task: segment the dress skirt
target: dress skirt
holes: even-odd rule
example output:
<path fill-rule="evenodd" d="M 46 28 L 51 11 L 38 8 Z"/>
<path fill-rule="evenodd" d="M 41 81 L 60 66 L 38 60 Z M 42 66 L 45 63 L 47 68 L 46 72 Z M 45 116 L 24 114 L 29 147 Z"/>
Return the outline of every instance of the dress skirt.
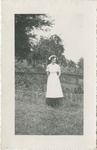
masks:
<path fill-rule="evenodd" d="M 60 103 L 62 98 L 63 98 L 63 94 L 60 81 L 59 78 L 59 77 L 56 72 L 52 72 L 54 73 L 50 73 L 50 75 L 48 77 L 47 81 L 47 85 L 46 100 L 47 104 L 52 106 L 56 105 L 60 105 L 58 104 Z"/>

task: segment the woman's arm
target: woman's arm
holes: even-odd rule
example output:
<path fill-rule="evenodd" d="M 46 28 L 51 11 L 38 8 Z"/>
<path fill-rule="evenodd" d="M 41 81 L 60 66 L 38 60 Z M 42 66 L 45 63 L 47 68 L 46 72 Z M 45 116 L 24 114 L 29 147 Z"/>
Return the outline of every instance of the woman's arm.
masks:
<path fill-rule="evenodd" d="M 61 69 L 59 72 L 59 78 L 61 74 Z"/>
<path fill-rule="evenodd" d="M 47 76 L 49 76 L 50 72 L 49 71 L 49 67 L 47 65 L 46 73 L 47 71 Z"/>
<path fill-rule="evenodd" d="M 47 76 L 49 76 L 50 72 L 48 70 L 47 72 Z"/>
<path fill-rule="evenodd" d="M 60 78 L 61 72 L 60 66 L 59 65 L 58 70 L 58 75 Z"/>

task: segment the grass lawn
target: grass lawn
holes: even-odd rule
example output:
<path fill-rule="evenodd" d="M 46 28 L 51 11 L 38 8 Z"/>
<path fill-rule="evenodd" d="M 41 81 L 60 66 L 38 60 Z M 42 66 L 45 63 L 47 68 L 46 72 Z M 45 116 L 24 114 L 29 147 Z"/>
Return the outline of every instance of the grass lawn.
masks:
<path fill-rule="evenodd" d="M 39 91 L 27 90 L 28 89 L 24 90 L 16 89 L 15 106 L 15 134 L 18 135 L 82 135 L 83 133 L 83 94 L 68 95 L 67 93 L 65 94 L 64 95 L 63 105 L 58 108 L 53 108 L 47 105 L 45 101 L 45 93 L 40 93 Z"/>

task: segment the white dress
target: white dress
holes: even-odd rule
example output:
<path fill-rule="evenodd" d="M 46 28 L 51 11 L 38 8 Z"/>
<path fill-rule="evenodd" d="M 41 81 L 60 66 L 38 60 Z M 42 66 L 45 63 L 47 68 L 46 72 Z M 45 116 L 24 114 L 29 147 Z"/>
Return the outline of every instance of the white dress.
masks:
<path fill-rule="evenodd" d="M 45 71 L 49 71 L 50 74 L 49 75 L 47 81 L 47 87 L 46 98 L 62 98 L 63 96 L 63 94 L 60 82 L 59 77 L 57 74 L 59 71 L 60 73 L 60 66 L 57 64 L 50 64 L 47 66 L 47 70 Z"/>

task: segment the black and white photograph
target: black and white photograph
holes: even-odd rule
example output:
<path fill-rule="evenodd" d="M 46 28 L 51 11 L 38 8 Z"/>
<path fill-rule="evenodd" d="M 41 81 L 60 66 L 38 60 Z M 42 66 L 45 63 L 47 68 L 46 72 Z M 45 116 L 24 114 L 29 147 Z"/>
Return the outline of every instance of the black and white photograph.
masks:
<path fill-rule="evenodd" d="M 48 14 L 14 14 L 15 50 L 15 111 L 15 135 L 84 135 L 84 60 L 83 37 L 83 14 Z"/>
<path fill-rule="evenodd" d="M 1 96 L 2 100 L 1 105 L 2 105 L 1 116 L 2 123 L 1 124 L 1 149 L 14 149 L 21 150 L 19 149 L 51 150 L 92 150 L 96 149 L 96 124 L 97 120 L 96 113 L 96 104 L 97 106 L 96 97 L 96 62 L 97 36 L 96 32 L 97 16 L 97 1 L 89 0 L 48 0 L 2 0 L 2 30 L 1 28 L 2 36 L 2 65 L 2 84 L 1 88 L 2 92 Z"/>

